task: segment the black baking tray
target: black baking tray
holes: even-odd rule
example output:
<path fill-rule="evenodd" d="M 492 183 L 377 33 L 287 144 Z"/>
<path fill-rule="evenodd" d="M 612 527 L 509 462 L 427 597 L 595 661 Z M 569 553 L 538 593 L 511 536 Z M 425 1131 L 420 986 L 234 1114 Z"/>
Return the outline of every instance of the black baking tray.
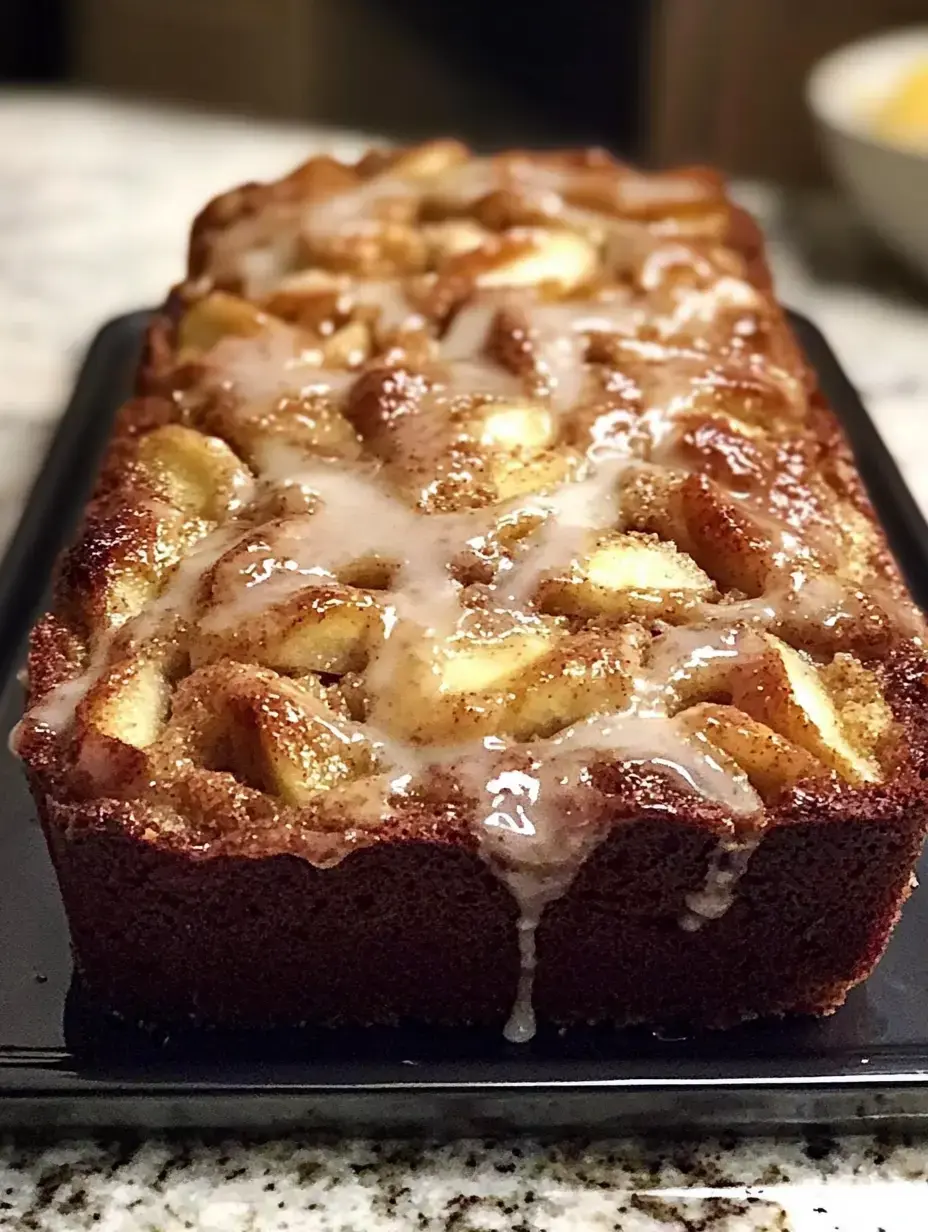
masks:
<path fill-rule="evenodd" d="M 544 1031 L 529 1045 L 511 1045 L 496 1032 L 423 1029 L 246 1034 L 199 1032 L 165 1037 L 102 1018 L 87 1007 L 72 976 L 66 925 L 49 859 L 19 765 L 4 751 L 0 769 L 0 1126 L 189 1127 L 425 1134 L 610 1133 L 699 1128 L 780 1129 L 789 1125 L 847 1127 L 928 1123 L 928 887 L 913 894 L 887 953 L 873 977 L 830 1019 L 751 1024 L 725 1033 L 689 1035 L 599 1029 Z M 72 532 L 88 493 L 114 411 L 128 390 L 147 315 L 140 312 L 108 323 L 93 343 L 31 499 L 0 571 L 0 726 L 5 734 L 21 712 L 22 690 L 17 678 L 27 630 L 46 597 L 48 576 L 56 553 Z M 917 600 L 928 608 L 928 528 L 879 435 L 820 333 L 804 318 L 793 317 L 797 333 L 852 441 L 864 479 Z"/>

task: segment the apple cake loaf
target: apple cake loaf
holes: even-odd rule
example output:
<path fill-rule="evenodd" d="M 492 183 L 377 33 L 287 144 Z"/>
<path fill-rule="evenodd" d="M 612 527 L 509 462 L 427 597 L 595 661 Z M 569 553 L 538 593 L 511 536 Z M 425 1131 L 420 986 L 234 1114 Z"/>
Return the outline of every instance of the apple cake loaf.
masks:
<path fill-rule="evenodd" d="M 59 564 L 53 606 L 31 636 L 28 710 L 16 734 L 60 881 L 79 971 L 97 1002 L 139 1020 L 239 1025 L 425 1022 L 504 1025 L 510 1040 L 529 1038 L 535 1023 L 684 1021 L 718 1027 L 760 1015 L 833 1011 L 879 959 L 907 894 L 926 828 L 926 669 L 922 625 L 872 513 L 847 444 L 774 299 L 757 228 L 702 168 L 644 175 L 599 151 L 477 157 L 454 141 L 373 152 L 353 163 L 318 156 L 275 184 L 248 184 L 214 200 L 193 224 L 188 275 L 152 321 L 133 399 L 122 409 L 81 534 Z"/>

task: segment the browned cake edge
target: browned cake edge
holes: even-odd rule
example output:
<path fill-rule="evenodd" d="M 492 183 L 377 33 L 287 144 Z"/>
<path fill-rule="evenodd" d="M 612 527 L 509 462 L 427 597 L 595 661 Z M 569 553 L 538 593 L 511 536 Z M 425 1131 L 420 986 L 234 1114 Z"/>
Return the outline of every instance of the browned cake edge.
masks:
<path fill-rule="evenodd" d="M 144 802 L 72 800 L 41 746 L 24 754 L 69 918 L 76 961 L 91 994 L 132 1018 L 248 1025 L 303 1022 L 380 1023 L 408 1019 L 450 1023 L 502 1023 L 513 1005 L 519 969 L 515 902 L 479 856 L 467 820 L 446 813 L 395 818 L 335 867 L 318 868 L 299 853 L 204 849 L 186 835 L 151 835 Z M 893 780 L 880 786 L 794 789 L 770 809 L 767 832 L 741 880 L 736 901 L 711 927 L 688 933 L 678 925 L 685 895 L 701 887 L 722 826 L 720 811 L 656 779 L 616 783 L 609 836 L 589 857 L 569 891 L 545 912 L 539 930 L 535 1003 L 541 1017 L 558 1023 L 604 1020 L 620 1023 L 679 1019 L 716 1027 L 764 1014 L 832 1011 L 879 960 L 906 896 L 928 823 L 924 777 L 928 770 L 928 694 L 921 655 L 900 648 L 879 668 L 888 699 L 905 732 L 909 756 Z M 93 593 L 95 566 L 121 532 L 119 475 L 139 436 L 164 420 L 164 403 L 141 398 L 121 412 L 80 546 L 64 557 L 55 610 L 34 633 L 29 666 L 33 696 L 72 676 L 81 651 L 74 638 L 73 596 Z M 180 300 L 175 294 L 152 324 L 139 377 L 141 393 L 155 390 Z M 846 489 L 860 507 L 869 507 L 842 432 L 818 393 L 819 424 Z M 771 283 L 757 226 L 743 211 L 734 210 L 729 241 L 750 259 L 750 279 L 765 289 Z M 198 220 L 191 248 L 195 271 L 197 246 L 218 209 L 215 202 Z"/>

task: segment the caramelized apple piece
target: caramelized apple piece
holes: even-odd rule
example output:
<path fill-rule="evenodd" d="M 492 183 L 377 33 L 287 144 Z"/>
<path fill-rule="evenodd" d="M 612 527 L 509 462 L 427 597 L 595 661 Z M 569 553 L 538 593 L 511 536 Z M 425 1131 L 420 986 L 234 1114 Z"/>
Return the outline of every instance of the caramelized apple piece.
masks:
<path fill-rule="evenodd" d="M 159 659 L 153 656 L 122 661 L 107 669 L 78 705 L 76 713 L 78 728 L 96 732 L 137 749 L 145 749 L 157 739 L 167 715 L 170 702 L 170 688 Z"/>
<path fill-rule="evenodd" d="M 332 323 L 339 315 L 339 302 L 346 279 L 329 271 L 310 268 L 285 276 L 276 282 L 272 291 L 259 301 L 261 307 L 269 314 L 321 338 L 332 328 Z"/>
<path fill-rule="evenodd" d="M 686 535 L 681 544 L 704 569 L 724 588 L 737 589 L 750 596 L 757 596 L 763 592 L 773 565 L 773 546 L 769 538 L 747 511 L 725 495 L 719 487 L 703 476 L 692 475 L 682 483 L 678 495 Z"/>
<path fill-rule="evenodd" d="M 889 733 L 891 720 L 874 677 L 848 656 L 839 656 L 839 665 L 820 670 L 810 659 L 769 633 L 741 625 L 725 631 L 690 629 L 670 631 L 652 644 L 648 674 L 665 689 L 662 695 L 673 714 L 701 703 L 729 697 L 734 706 L 804 750 L 852 783 L 879 781 L 882 771 L 872 752 Z M 861 737 L 858 729 L 863 722 L 869 735 Z M 847 721 L 842 708 L 848 707 Z M 863 709 L 854 709 L 859 700 Z"/>
<path fill-rule="evenodd" d="M 481 247 L 487 240 L 490 233 L 473 220 L 462 218 L 422 225 L 422 233 L 429 247 L 430 262 L 436 264 L 448 258 L 471 252 Z"/>
<path fill-rule="evenodd" d="M 120 503 L 112 510 L 95 511 L 88 519 L 81 539 L 65 558 L 62 572 L 89 627 L 92 650 L 111 632 L 142 611 L 148 601 L 157 595 L 167 575 L 178 562 L 211 528 L 211 523 L 190 516 L 164 502 L 152 500 L 129 506 Z"/>
<path fill-rule="evenodd" d="M 361 178 L 357 168 L 343 163 L 331 155 L 324 154 L 312 157 L 293 170 L 283 182 L 297 190 L 301 198 L 315 201 L 341 193 L 346 193 L 360 186 Z"/>
<path fill-rule="evenodd" d="M 344 325 L 325 341 L 323 348 L 324 366 L 328 368 L 343 368 L 352 369 L 360 367 L 370 356 L 372 348 L 371 328 L 364 322 L 357 320 Z"/>
<path fill-rule="evenodd" d="M 391 479 L 408 501 L 428 512 L 445 512 L 486 506 L 559 485 L 568 478 L 577 460 L 573 453 L 552 448 L 558 434 L 558 422 L 546 405 L 526 399 L 492 399 L 484 395 L 458 397 L 421 375 L 400 370 L 368 370 L 348 397 L 345 414 L 359 429 L 368 448 L 388 463 Z"/>
<path fill-rule="evenodd" d="M 247 300 L 222 291 L 214 291 L 194 303 L 184 314 L 178 326 L 178 346 L 181 351 L 205 353 L 223 338 L 229 336 L 248 337 L 258 335 L 267 323 L 267 317 Z"/>
<path fill-rule="evenodd" d="M 540 623 L 511 626 L 507 631 L 462 633 L 440 645 L 410 638 L 397 660 L 388 649 L 389 679 L 383 680 L 385 667 L 376 663 L 372 721 L 396 735 L 419 743 L 453 744 L 490 735 L 510 735 L 520 740 L 547 735 L 601 709 L 622 708 L 631 693 L 633 670 L 640 660 L 640 629 L 632 625 L 613 632 L 590 632 L 567 638 L 556 626 Z"/>
<path fill-rule="evenodd" d="M 549 652 L 559 631 L 552 624 L 541 621 L 520 623 L 505 617 L 488 619 L 486 625 L 458 633 L 447 639 L 437 641 L 412 624 L 395 629 L 368 674 L 373 705 L 372 721 L 395 735 L 420 743 L 456 743 L 497 732 L 509 690 L 515 688 L 518 677 L 532 663 Z"/>
<path fill-rule="evenodd" d="M 524 669 L 550 651 L 552 643 L 552 631 L 541 626 L 535 627 L 514 625 L 500 635 L 487 637 L 461 634 L 450 640 L 442 649 L 438 662 L 438 691 L 452 697 L 461 694 L 472 694 L 494 689 L 522 673 Z"/>
<path fill-rule="evenodd" d="M 373 752 L 370 744 L 354 725 L 341 720 L 315 693 L 264 668 L 226 661 L 198 670 L 178 687 L 171 718 L 163 740 L 165 755 L 182 756 L 209 769 L 230 769 L 245 783 L 278 796 L 287 804 L 299 806 L 311 803 L 319 793 L 373 769 Z"/>
<path fill-rule="evenodd" d="M 503 502 L 536 492 L 549 491 L 568 481 L 577 461 L 566 452 L 550 451 L 522 464 L 510 457 L 490 457 L 485 464 L 492 486 L 494 503 Z"/>
<path fill-rule="evenodd" d="M 344 287 L 345 280 L 330 271 L 313 268 L 308 268 L 295 271 L 281 278 L 275 286 L 273 295 L 285 295 L 291 293 L 297 296 L 315 297 L 320 295 L 337 296 Z"/>
<path fill-rule="evenodd" d="M 409 148 L 389 157 L 388 166 L 388 173 L 392 176 L 410 179 L 431 179 L 468 160 L 471 156 L 467 147 L 458 141 L 451 139 L 435 139 Z"/>
<path fill-rule="evenodd" d="M 763 798 L 769 800 L 782 790 L 802 780 L 827 774 L 827 767 L 806 749 L 786 739 L 782 735 L 733 706 L 705 703 L 694 706 L 680 714 L 676 721 L 685 731 L 702 734 L 713 748 L 719 749 L 741 767 Z"/>
<path fill-rule="evenodd" d="M 874 760 L 852 745 L 840 715 L 815 665 L 800 653 L 771 634 L 761 632 L 758 636 L 766 643 L 767 652 L 754 658 L 746 668 L 733 676 L 732 700 L 735 706 L 763 722 L 810 753 L 851 783 L 875 782 L 880 780 L 880 767 Z"/>
<path fill-rule="evenodd" d="M 353 459 L 361 452 L 357 433 L 341 412 L 332 394 L 307 392 L 304 396 L 285 395 L 269 401 L 250 402 L 244 405 L 219 399 L 207 404 L 198 414 L 198 421 L 206 432 L 220 432 L 256 471 L 300 469 L 300 461 L 320 456 Z"/>
<path fill-rule="evenodd" d="M 116 798 L 131 796 L 141 782 L 150 777 L 147 752 L 160 736 L 170 708 L 170 689 L 159 655 L 119 660 L 105 669 L 76 707 L 74 723 L 74 750 L 79 789 Z"/>
<path fill-rule="evenodd" d="M 506 706 L 503 730 L 520 741 L 549 736 L 582 719 L 601 712 L 621 709 L 628 703 L 634 684 L 634 672 L 640 666 L 643 632 L 639 626 L 630 624 L 614 631 L 587 631 L 564 639 L 551 653 L 535 662 L 513 682 L 511 699 Z"/>
<path fill-rule="evenodd" d="M 224 615 L 221 607 L 211 610 L 209 599 L 197 629 L 191 653 L 195 663 L 200 664 L 224 658 L 255 662 L 285 672 L 323 672 L 338 675 L 361 669 L 366 665 L 373 645 L 378 644 L 382 633 L 382 611 L 374 597 L 359 590 L 324 580 L 308 578 L 306 587 L 276 603 L 271 602 L 242 619 Z M 242 578 L 243 593 L 248 579 Z"/>
<path fill-rule="evenodd" d="M 554 444 L 558 434 L 558 419 L 546 405 L 526 400 L 522 402 L 511 401 L 486 403 L 464 419 L 465 432 L 486 450 L 523 458 L 534 457 Z"/>
<path fill-rule="evenodd" d="M 137 460 L 158 495 L 191 516 L 219 522 L 227 515 L 238 511 L 251 494 L 254 478 L 223 440 L 174 424 L 152 431 L 138 442 Z"/>
<path fill-rule="evenodd" d="M 855 585 L 866 587 L 874 578 L 874 563 L 885 550 L 872 521 L 848 501 L 837 501 L 834 510 L 834 523 L 840 530 L 840 539 L 843 549 L 839 554 L 836 572 L 839 577 Z"/>
<path fill-rule="evenodd" d="M 837 653 L 830 664 L 821 669 L 821 677 L 839 712 L 845 730 L 855 746 L 872 755 L 881 752 L 896 729 L 892 711 L 882 693 L 877 675 L 848 653 Z"/>
<path fill-rule="evenodd" d="M 270 789 L 288 804 L 299 806 L 307 805 L 319 794 L 373 770 L 373 755 L 369 742 L 349 724 L 343 723 L 330 709 L 314 699 L 298 686 L 282 680 L 266 692 L 252 712 L 255 716 L 257 733 Z M 249 734 L 240 727 L 236 736 L 249 738 Z"/>
<path fill-rule="evenodd" d="M 661 541 L 655 536 L 616 533 L 603 538 L 589 556 L 577 562 L 569 573 L 542 580 L 535 598 L 541 610 L 552 613 L 590 617 L 603 615 L 671 620 L 680 616 L 696 601 L 711 599 L 716 593 L 714 583 L 691 559 L 672 544 Z"/>
<path fill-rule="evenodd" d="M 628 529 L 655 533 L 663 539 L 672 540 L 724 589 L 734 589 L 755 598 L 764 591 L 774 564 L 774 544 L 751 513 L 706 476 L 695 474 L 682 478 L 679 473 L 642 470 L 632 473 L 622 492 L 624 523 Z"/>
<path fill-rule="evenodd" d="M 672 541 L 685 550 L 687 535 L 679 494 L 683 480 L 679 474 L 662 468 L 637 466 L 633 462 L 623 477 L 620 493 L 621 523 L 627 530 L 658 535 L 661 540 Z"/>
<path fill-rule="evenodd" d="M 508 501 L 527 494 L 551 489 L 567 481 L 576 460 L 570 452 L 554 449 L 559 428 L 556 416 L 544 405 L 531 402 L 507 402 L 486 404 L 465 420 L 464 430 L 474 440 L 478 456 L 478 477 L 486 477 L 496 502 Z"/>
<path fill-rule="evenodd" d="M 416 207 L 414 196 L 398 196 L 394 201 L 384 200 L 383 217 L 371 217 L 343 230 L 314 227 L 311 220 L 306 230 L 300 237 L 300 261 L 305 264 L 320 266 L 331 271 L 349 273 L 361 278 L 375 279 L 404 276 L 426 269 L 428 255 L 426 243 L 419 230 L 406 218 Z M 399 217 L 389 217 L 392 208 Z"/>
<path fill-rule="evenodd" d="M 596 248 L 585 238 L 572 231 L 534 228 L 518 228 L 510 231 L 492 248 L 482 250 L 490 253 L 493 259 L 486 268 L 476 273 L 476 285 L 483 287 L 523 287 L 550 286 L 565 294 L 593 278 L 598 264 Z"/>

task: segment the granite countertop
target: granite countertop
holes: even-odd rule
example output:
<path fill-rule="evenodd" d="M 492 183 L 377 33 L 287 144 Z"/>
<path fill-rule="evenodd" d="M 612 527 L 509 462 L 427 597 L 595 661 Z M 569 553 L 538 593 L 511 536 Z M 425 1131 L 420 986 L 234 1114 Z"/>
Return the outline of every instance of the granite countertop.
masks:
<path fill-rule="evenodd" d="M 470 1140 L 440 1147 L 391 1142 L 349 1142 L 328 1146 L 292 1138 L 243 1144 L 236 1140 L 75 1141 L 45 1148 L 0 1146 L 0 1229 L 117 1232 L 422 1232 L 918 1232 L 928 1224 L 928 1149 L 922 1144 L 853 1138 L 833 1139 L 678 1142 L 649 1145 L 639 1142 L 543 1144 L 525 1141 L 500 1145 Z"/>
<path fill-rule="evenodd" d="M 680 1142 L 650 1147 L 640 1142 L 559 1144 L 466 1142 L 442 1146 L 352 1142 L 323 1146 L 293 1137 L 268 1141 L 103 1138 L 44 1144 L 26 1140 L 0 1142 L 0 1229 L 102 1229 L 108 1232 L 197 1228 L 225 1232 L 306 1229 L 374 1232 L 451 1230 L 733 1232 L 755 1228 L 796 1232 L 908 1232 L 928 1225 L 928 1140 L 857 1138 Z M 10 534 L 65 399 L 81 349 L 104 318 L 159 300 L 180 274 L 189 217 L 211 194 L 239 180 L 273 175 L 319 147 L 356 143 L 350 135 L 156 110 L 85 97 L 0 94 L 0 298 L 0 541 Z M 928 294 L 879 256 L 840 207 L 826 198 L 791 199 L 763 186 L 745 185 L 738 192 L 768 228 L 782 298 L 820 325 L 859 388 L 922 507 L 928 510 L 928 418 L 920 413 L 928 396 Z"/>

